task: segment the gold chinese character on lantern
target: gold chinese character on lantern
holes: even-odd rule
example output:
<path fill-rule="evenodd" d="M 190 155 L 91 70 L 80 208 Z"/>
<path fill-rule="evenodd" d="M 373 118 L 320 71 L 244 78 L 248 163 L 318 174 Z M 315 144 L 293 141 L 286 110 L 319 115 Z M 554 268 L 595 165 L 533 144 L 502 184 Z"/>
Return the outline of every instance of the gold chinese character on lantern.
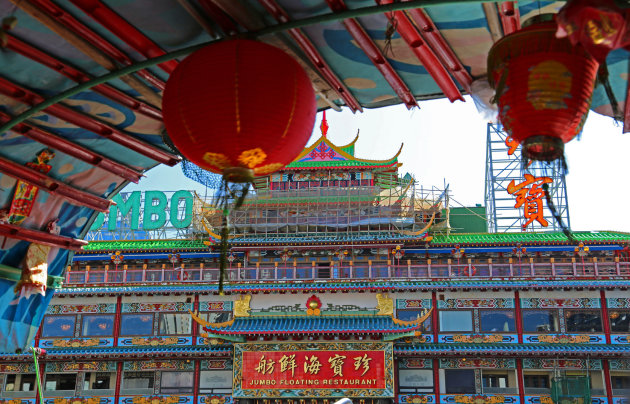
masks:
<path fill-rule="evenodd" d="M 373 358 L 368 358 L 368 354 L 363 354 L 365 355 L 353 358 L 355 362 L 354 361 L 354 366 L 355 370 L 359 370 L 359 368 L 363 367 L 363 373 L 360 375 L 363 376 L 369 371 L 370 367 L 369 363 L 372 359 Z"/>
<path fill-rule="evenodd" d="M 528 221 L 522 225 L 523 229 L 527 228 L 534 220 L 544 227 L 548 227 L 548 222 L 543 215 L 543 207 L 542 198 L 546 196 L 544 189 L 540 188 L 544 184 L 553 183 L 552 179 L 548 177 L 535 177 L 530 174 L 524 174 L 525 180 L 519 184 L 515 184 L 514 180 L 511 181 L 507 188 L 508 193 L 516 196 L 516 201 L 515 208 L 524 207 L 524 216 Z"/>
<path fill-rule="evenodd" d="M 327 361 L 330 363 L 330 366 L 333 371 L 333 376 L 338 376 L 343 377 L 342 369 L 346 356 L 343 356 L 336 354 Z"/>
<path fill-rule="evenodd" d="M 317 375 L 320 370 L 322 366 L 320 362 L 317 357 L 314 355 L 309 358 L 308 356 L 305 357 L 304 368 L 304 372 L 308 374 L 315 375 Z"/>
<path fill-rule="evenodd" d="M 280 371 L 282 372 L 291 371 L 292 376 L 294 376 L 296 365 L 295 356 L 297 355 L 293 354 L 291 355 L 283 355 L 281 359 L 279 360 L 280 366 Z"/>
<path fill-rule="evenodd" d="M 259 373 L 264 375 L 267 374 L 272 374 L 274 370 L 275 361 L 274 361 L 270 359 L 265 359 L 265 355 L 262 355 L 255 370 Z"/>

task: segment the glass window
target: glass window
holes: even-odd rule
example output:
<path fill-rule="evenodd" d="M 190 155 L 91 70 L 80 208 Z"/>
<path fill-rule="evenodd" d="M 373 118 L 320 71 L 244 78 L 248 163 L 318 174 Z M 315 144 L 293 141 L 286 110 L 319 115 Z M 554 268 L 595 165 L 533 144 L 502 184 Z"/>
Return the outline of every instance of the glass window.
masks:
<path fill-rule="evenodd" d="M 601 314 L 599 310 L 565 310 L 566 332 L 602 332 L 602 327 Z"/>
<path fill-rule="evenodd" d="M 16 375 L 14 374 L 7 374 L 5 380 L 4 391 L 16 391 Z"/>
<path fill-rule="evenodd" d="M 49 374 L 51 373 L 45 375 L 45 390 L 50 391 L 57 391 L 61 390 L 66 391 L 74 391 L 76 387 L 76 379 L 77 373 Z"/>
<path fill-rule="evenodd" d="M 413 321 L 425 315 L 426 315 L 426 309 L 409 309 L 405 310 L 396 310 L 396 317 L 401 320 L 406 321 Z M 422 324 L 422 331 L 431 331 L 431 316 Z"/>
<path fill-rule="evenodd" d="M 433 369 L 400 369 L 398 378 L 399 382 L 399 393 L 433 393 Z"/>
<path fill-rule="evenodd" d="M 152 313 L 145 314 L 121 314 L 121 331 L 120 335 L 125 336 L 133 336 L 152 335 L 153 331 L 153 321 L 154 317 Z"/>
<path fill-rule="evenodd" d="M 484 388 L 508 388 L 508 375 L 490 374 L 482 374 L 482 383 Z"/>
<path fill-rule="evenodd" d="M 178 313 L 164 313 L 160 314 L 159 325 L 159 329 L 160 335 L 172 335 L 191 334 L 191 318 L 190 314 Z"/>
<path fill-rule="evenodd" d="M 112 380 L 112 373 L 94 372 L 86 372 L 84 380 L 84 385 L 83 390 L 105 390 L 114 388 L 111 386 Z"/>
<path fill-rule="evenodd" d="M 214 370 L 210 371 L 200 371 L 200 393 L 231 393 L 232 389 L 232 371 L 228 370 Z"/>
<path fill-rule="evenodd" d="M 626 333 L 630 332 L 630 310 L 614 310 L 609 313 L 611 332 L 619 332 Z"/>
<path fill-rule="evenodd" d="M 515 332 L 515 316 L 513 310 L 492 310 L 479 310 L 480 318 L 480 330 L 483 332 Z"/>
<path fill-rule="evenodd" d="M 523 332 L 539 332 L 543 333 L 550 332 L 555 332 L 559 331 L 558 322 L 558 311 L 554 309 L 549 310 L 522 310 L 523 324 Z"/>
<path fill-rule="evenodd" d="M 23 374 L 19 375 L 13 374 L 7 374 L 5 382 L 4 391 L 10 392 L 19 391 L 33 391 L 35 386 L 35 374 Z"/>
<path fill-rule="evenodd" d="M 74 331 L 76 316 L 72 315 L 68 315 L 66 316 L 45 316 L 42 325 L 42 338 L 55 337 L 74 337 Z"/>
<path fill-rule="evenodd" d="M 439 314 L 440 327 L 440 331 L 445 332 L 472 332 L 473 329 L 472 324 L 472 311 L 466 310 L 459 310 L 457 311 L 440 311 Z"/>
<path fill-rule="evenodd" d="M 82 335 L 87 337 L 88 336 L 112 336 L 114 327 L 114 315 L 83 315 L 82 326 Z"/>
<path fill-rule="evenodd" d="M 165 394 L 192 393 L 193 387 L 193 372 L 162 372 L 161 377 L 161 382 L 160 393 Z"/>
<path fill-rule="evenodd" d="M 550 388 L 549 374 L 525 374 L 524 377 L 524 388 L 543 388 L 547 389 Z"/>
<path fill-rule="evenodd" d="M 446 394 L 475 394 L 475 384 L 474 369 L 445 369 L 445 384 Z"/>
<path fill-rule="evenodd" d="M 123 389 L 146 389 L 153 388 L 154 384 L 154 372 L 124 372 L 123 377 Z"/>
<path fill-rule="evenodd" d="M 626 390 L 630 390 L 630 375 L 611 375 L 611 379 L 612 389 L 617 390 L 623 389 Z"/>

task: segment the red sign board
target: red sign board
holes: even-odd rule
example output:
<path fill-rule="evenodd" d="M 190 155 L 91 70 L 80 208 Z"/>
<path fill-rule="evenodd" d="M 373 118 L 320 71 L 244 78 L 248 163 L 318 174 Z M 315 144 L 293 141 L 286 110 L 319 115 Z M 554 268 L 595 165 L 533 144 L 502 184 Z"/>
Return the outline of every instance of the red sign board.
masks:
<path fill-rule="evenodd" d="M 384 351 L 358 350 L 339 351 L 323 350 L 321 351 L 246 351 L 242 353 L 242 367 L 241 386 L 242 390 L 297 389 L 386 389 L 386 360 Z"/>

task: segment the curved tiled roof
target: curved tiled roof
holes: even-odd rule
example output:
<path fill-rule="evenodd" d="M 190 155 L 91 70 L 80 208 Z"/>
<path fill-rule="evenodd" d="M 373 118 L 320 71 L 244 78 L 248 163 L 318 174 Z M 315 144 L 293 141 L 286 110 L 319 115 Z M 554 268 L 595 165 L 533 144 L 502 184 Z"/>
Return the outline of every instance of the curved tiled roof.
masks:
<path fill-rule="evenodd" d="M 463 233 L 459 234 L 453 233 L 448 236 L 444 235 L 437 235 L 433 237 L 432 245 L 441 244 L 515 244 L 519 243 L 528 244 L 563 243 L 569 243 L 568 238 L 561 232 L 527 232 L 525 233 Z M 606 231 L 586 231 L 584 232 L 573 232 L 574 238 L 578 241 L 591 243 L 622 242 L 630 242 L 630 233 Z"/>
<path fill-rule="evenodd" d="M 570 356 L 574 355 L 583 357 L 587 354 L 597 356 L 626 356 L 630 354 L 630 345 L 583 344 L 416 344 L 412 345 L 397 345 L 393 352 L 398 355 L 439 354 L 456 355 L 490 355 L 500 353 L 501 355 L 512 356 L 559 355 L 566 356 Z"/>

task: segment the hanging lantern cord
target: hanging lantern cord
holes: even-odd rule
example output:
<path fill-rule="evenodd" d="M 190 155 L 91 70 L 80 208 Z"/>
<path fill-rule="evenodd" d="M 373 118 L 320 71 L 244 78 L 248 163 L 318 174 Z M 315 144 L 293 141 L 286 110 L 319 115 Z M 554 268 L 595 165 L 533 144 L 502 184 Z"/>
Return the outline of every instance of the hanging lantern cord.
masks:
<path fill-rule="evenodd" d="M 551 196 L 549 191 L 549 187 L 547 183 L 542 184 L 545 195 L 545 197 L 549 209 L 557 223 L 560 227 L 565 235 L 568 239 L 570 243 L 577 243 L 572 232 L 564 223 L 561 216 L 558 212 L 554 204 Z"/>
<path fill-rule="evenodd" d="M 229 181 L 224 177 L 222 181 L 221 192 L 219 199 L 219 206 L 222 210 L 222 225 L 221 232 L 220 255 L 219 291 L 219 294 L 223 295 L 223 287 L 225 275 L 225 271 L 227 267 L 227 259 L 229 247 L 228 238 L 229 240 L 229 229 L 230 225 L 229 216 L 232 209 L 237 209 L 241 207 L 249 191 L 250 182 L 235 184 L 231 188 Z M 229 206 L 233 203 L 232 208 Z"/>
<path fill-rule="evenodd" d="M 623 121 L 623 117 L 619 109 L 619 105 L 609 80 L 609 73 L 606 61 L 604 61 L 600 66 L 597 75 L 597 79 L 603 86 L 605 90 L 606 94 L 609 99 L 614 119 L 618 122 Z"/>

